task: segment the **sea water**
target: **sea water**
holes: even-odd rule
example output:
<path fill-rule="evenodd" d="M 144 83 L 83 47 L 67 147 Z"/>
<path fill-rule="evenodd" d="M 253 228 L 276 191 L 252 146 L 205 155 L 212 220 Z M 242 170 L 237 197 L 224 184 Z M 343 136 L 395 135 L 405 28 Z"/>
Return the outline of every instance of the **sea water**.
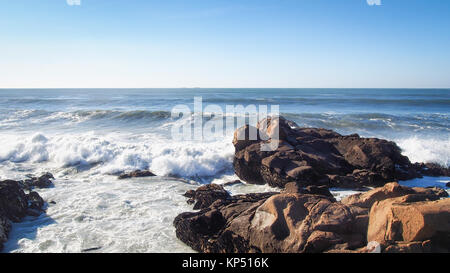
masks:
<path fill-rule="evenodd" d="M 183 89 L 0 89 L 0 179 L 24 179 L 27 174 L 37 175 L 48 170 L 55 175 L 55 188 L 37 190 L 48 203 L 47 213 L 37 217 L 26 217 L 22 223 L 15 224 L 3 251 L 8 252 L 186 252 L 193 251 L 176 239 L 172 223 L 175 216 L 184 211 L 193 210 L 181 194 L 204 183 L 222 183 L 236 179 L 232 165 L 234 150 L 232 143 L 233 128 L 227 128 L 223 137 L 207 141 L 191 140 L 173 140 L 170 127 L 180 121 L 170 116 L 173 106 L 183 104 L 193 109 L 194 97 L 202 97 L 204 106 L 211 104 L 219 105 L 225 111 L 226 105 L 279 105 L 281 114 L 303 127 L 320 127 L 334 130 L 342 134 L 357 133 L 364 137 L 378 137 L 395 141 L 412 162 L 435 162 L 448 166 L 450 162 L 450 124 L 449 120 L 450 90 L 446 89 L 265 89 Z M 159 177 L 117 180 L 118 173 L 137 169 L 149 169 Z M 242 184 L 225 187 L 233 194 L 278 190 L 265 186 Z M 419 179 L 401 182 L 406 185 L 444 187 L 449 177 Z M 355 192 L 333 189 L 337 199 Z M 204 119 L 223 119 L 220 113 Z"/>

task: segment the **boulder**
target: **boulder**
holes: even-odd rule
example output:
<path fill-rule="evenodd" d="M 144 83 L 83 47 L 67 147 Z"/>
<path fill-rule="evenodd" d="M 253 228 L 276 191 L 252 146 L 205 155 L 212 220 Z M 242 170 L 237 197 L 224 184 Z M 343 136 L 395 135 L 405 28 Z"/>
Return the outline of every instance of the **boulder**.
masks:
<path fill-rule="evenodd" d="M 367 192 L 351 195 L 342 199 L 341 202 L 347 205 L 352 205 L 370 209 L 375 202 L 382 201 L 390 198 L 394 198 L 412 194 L 418 194 L 425 195 L 428 200 L 437 200 L 441 197 L 449 196 L 447 192 L 437 188 L 413 188 L 402 186 L 395 182 L 385 184 L 383 187 L 376 188 Z"/>
<path fill-rule="evenodd" d="M 435 164 L 412 164 L 407 157 L 403 156 L 399 147 L 394 142 L 375 138 L 362 138 L 356 134 L 344 136 L 330 130 L 318 128 L 299 128 L 296 124 L 281 117 L 264 119 L 255 127 L 247 125 L 237 130 L 234 136 L 235 155 L 233 163 L 235 172 L 239 178 L 249 183 L 269 185 L 282 188 L 289 182 L 301 183 L 303 187 L 311 185 L 325 185 L 331 187 L 358 188 L 365 186 L 381 186 L 390 181 L 405 180 L 421 177 L 425 175 L 440 175 L 448 173 L 448 169 Z M 249 133 L 257 131 L 257 137 L 251 139 L 245 138 Z M 273 150 L 262 149 L 268 145 L 277 148 Z"/>
<path fill-rule="evenodd" d="M 126 173 L 119 175 L 118 179 L 125 179 L 137 177 L 146 177 L 157 176 L 150 171 L 146 170 L 137 170 L 129 173 Z"/>
<path fill-rule="evenodd" d="M 375 202 L 370 211 L 369 223 L 367 236 L 367 240 L 372 241 L 376 241 L 386 246 L 394 244 L 393 248 L 387 248 L 389 251 L 400 248 L 395 246 L 396 242 L 408 243 L 431 241 L 434 246 L 443 246 L 450 252 L 450 199 L 446 198 L 429 202 L 427 195 L 421 194 L 414 194 Z"/>
<path fill-rule="evenodd" d="M 46 173 L 38 177 L 30 177 L 30 178 L 20 182 L 22 184 L 24 189 L 29 190 L 31 190 L 35 188 L 49 188 L 54 186 L 53 182 L 50 180 L 54 179 L 54 177 L 51 173 Z"/>
<path fill-rule="evenodd" d="M 23 191 L 23 183 L 20 181 L 7 180 L 3 181 L 0 181 L 0 252 L 6 239 L 11 227 L 11 222 L 18 222 L 27 215 L 36 215 L 36 213 L 40 214 L 43 210 L 44 201 L 42 199 L 35 191 L 27 194 Z"/>
<path fill-rule="evenodd" d="M 347 206 L 323 195 L 318 195 L 291 193 L 261 193 L 255 194 L 233 196 L 227 199 L 220 199 L 198 212 L 189 212 L 181 214 L 174 221 L 177 237 L 197 251 L 210 253 L 285 252 L 321 252 L 333 249 L 356 249 L 366 245 L 367 216 L 367 210 L 352 206 Z"/>
<path fill-rule="evenodd" d="M 185 193 L 184 196 L 189 198 L 187 202 L 191 204 L 195 203 L 194 208 L 195 210 L 204 208 L 208 207 L 217 200 L 225 200 L 230 198 L 230 194 L 220 185 L 216 184 L 208 184 L 199 187 L 195 190 L 190 190 Z"/>

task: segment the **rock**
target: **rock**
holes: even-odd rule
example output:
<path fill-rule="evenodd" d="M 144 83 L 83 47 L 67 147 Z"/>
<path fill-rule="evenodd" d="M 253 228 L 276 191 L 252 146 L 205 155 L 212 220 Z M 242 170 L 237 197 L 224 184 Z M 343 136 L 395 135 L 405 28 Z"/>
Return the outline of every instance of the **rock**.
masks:
<path fill-rule="evenodd" d="M 234 181 L 230 181 L 223 184 L 223 186 L 230 186 L 238 184 L 243 184 L 243 182 L 239 180 L 232 180 Z"/>
<path fill-rule="evenodd" d="M 49 188 L 54 186 L 53 182 L 50 180 L 54 179 L 54 177 L 51 173 L 46 173 L 38 177 L 32 177 L 21 182 L 24 188 L 24 189 L 31 190 L 34 188 Z"/>
<path fill-rule="evenodd" d="M 408 242 L 397 242 L 387 246 L 383 251 L 383 253 L 432 253 L 432 244 L 430 240 L 426 240 L 428 241 Z"/>
<path fill-rule="evenodd" d="M 30 192 L 30 193 L 26 195 L 26 196 L 28 200 L 28 207 L 35 210 L 40 211 L 42 211 L 42 207 L 43 208 L 45 203 L 41 196 L 36 192 Z"/>
<path fill-rule="evenodd" d="M 206 208 L 198 212 L 191 212 L 183 213 L 176 217 L 174 222 L 177 237 L 198 252 L 219 253 L 270 252 L 321 252 L 333 249 L 356 249 L 366 245 L 366 234 L 367 226 L 361 225 L 362 221 L 360 216 L 367 218 L 367 210 L 351 206 L 347 206 L 323 195 L 300 194 L 294 193 L 263 193 L 259 194 L 233 196 L 229 198 L 216 201 Z"/>
<path fill-rule="evenodd" d="M 151 172 L 147 170 L 144 171 L 138 170 L 128 173 L 126 173 L 119 175 L 118 179 L 126 179 L 136 177 L 146 177 L 157 176 Z"/>
<path fill-rule="evenodd" d="M 26 215 L 26 211 L 28 208 L 28 200 L 26 194 L 25 194 L 17 181 L 9 180 L 4 181 L 0 181 L 0 215 L 1 215 L 14 222 L 18 222 Z"/>
<path fill-rule="evenodd" d="M 450 188 L 450 183 L 449 181 L 446 185 L 447 188 Z"/>
<path fill-rule="evenodd" d="M 235 148 L 235 155 L 233 163 L 237 176 L 245 182 L 257 184 L 268 184 L 272 186 L 283 188 L 288 182 L 298 182 L 303 187 L 311 185 L 325 185 L 331 187 L 358 188 L 365 186 L 381 186 L 390 181 L 413 179 L 427 175 L 440 175 L 448 173 L 448 169 L 432 164 L 411 164 L 408 158 L 402 155 L 399 147 L 394 142 L 375 138 L 362 138 L 356 134 L 344 136 L 330 130 L 314 128 L 300 128 L 294 123 L 283 118 L 284 117 L 263 119 L 256 127 L 247 126 L 237 129 L 233 141 Z M 273 151 L 265 151 L 260 148 L 269 144 L 278 144 L 278 148 Z M 257 139 L 249 140 L 242 137 L 253 131 L 257 130 Z M 274 136 L 277 129 L 279 129 L 279 140 L 269 138 Z"/>
<path fill-rule="evenodd" d="M 27 215 L 34 215 L 43 213 L 42 207 L 44 203 L 41 197 L 35 192 L 27 194 L 23 191 L 23 183 L 20 181 L 7 180 L 3 181 L 0 181 L 0 252 L 3 246 L 3 244 L 6 240 L 11 227 L 10 221 L 18 222 Z"/>
<path fill-rule="evenodd" d="M 435 163 L 415 163 L 414 165 L 415 169 L 423 175 L 426 176 L 432 176 L 436 177 L 443 176 L 450 176 L 450 168 L 447 167 L 447 168 Z"/>
<path fill-rule="evenodd" d="M 402 186 L 395 182 L 385 184 L 383 187 L 376 188 L 367 192 L 355 194 L 342 199 L 341 202 L 347 205 L 352 205 L 364 208 L 370 209 L 375 202 L 386 200 L 386 199 L 399 197 L 411 194 L 421 194 L 426 196 L 430 200 L 437 200 L 441 197 L 445 197 L 447 193 L 437 188 L 428 189 L 424 188 L 413 188 Z"/>
<path fill-rule="evenodd" d="M 291 182 L 286 184 L 284 190 L 283 188 L 283 192 L 288 193 L 310 194 L 315 195 L 321 195 L 334 199 L 334 197 L 329 190 L 330 189 L 326 186 L 308 186 L 303 188 L 299 183 L 295 182 Z"/>
<path fill-rule="evenodd" d="M 5 217 L 1 215 L 0 216 L 0 251 L 2 250 L 3 246 L 3 244 L 7 241 L 8 237 L 8 234 L 11 229 L 11 224 L 9 220 Z"/>
<path fill-rule="evenodd" d="M 184 196 L 189 198 L 187 202 L 191 204 L 195 203 L 194 208 L 195 210 L 199 209 L 203 209 L 210 206 L 213 203 L 218 200 L 225 200 L 230 198 L 230 194 L 220 185 L 216 184 L 208 184 L 199 187 L 195 190 L 190 190 L 185 193 Z"/>
<path fill-rule="evenodd" d="M 395 198 L 388 199 L 374 203 L 370 211 L 369 223 L 367 237 L 367 241 L 376 241 L 384 245 L 391 245 L 400 242 L 406 243 L 431 241 L 433 245 L 442 246 L 448 251 L 450 251 L 450 199 L 448 198 L 432 201 L 427 201 L 427 195 L 421 194 L 414 194 Z M 394 246 L 390 250 L 400 248 Z"/>

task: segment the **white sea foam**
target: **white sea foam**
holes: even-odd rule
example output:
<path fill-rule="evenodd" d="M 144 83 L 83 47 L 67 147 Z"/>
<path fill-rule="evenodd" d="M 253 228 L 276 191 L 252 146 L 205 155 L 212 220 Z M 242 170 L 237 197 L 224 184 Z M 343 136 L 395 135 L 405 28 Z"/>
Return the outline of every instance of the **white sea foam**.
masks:
<path fill-rule="evenodd" d="M 445 166 L 450 166 L 450 137 L 446 139 L 421 138 L 417 137 L 409 137 L 411 138 L 398 139 L 396 142 L 402 150 L 404 155 L 405 155 L 413 162 L 438 163 Z"/>
<path fill-rule="evenodd" d="M 174 179 L 154 177 L 150 178 L 132 179 L 125 182 L 115 178 L 82 180 L 55 180 L 55 188 L 38 190 L 44 199 L 55 203 L 48 206 L 47 213 L 37 217 L 27 217 L 22 223 L 15 223 L 3 251 L 8 252 L 79 252 L 89 249 L 99 252 L 193 252 L 190 248 L 177 239 L 172 222 L 179 213 L 193 209 L 186 202 L 186 198 L 182 196 L 185 191 L 196 187 L 196 185 Z"/>
<path fill-rule="evenodd" d="M 147 134 L 140 135 L 122 134 L 110 134 L 104 135 L 93 132 L 87 132 L 76 135 L 63 134 L 51 135 L 46 135 L 38 133 L 31 136 L 1 135 L 0 144 L 3 148 L 0 152 L 0 162 L 42 163 L 57 172 L 67 168 L 74 167 L 79 169 L 88 170 L 90 174 L 111 174 L 139 169 L 150 169 L 158 175 L 173 175 L 183 177 L 198 177 L 213 176 L 233 169 L 231 164 L 234 152 L 234 148 L 230 139 L 226 141 L 208 142 L 197 142 L 187 141 L 175 142 L 157 135 Z"/>

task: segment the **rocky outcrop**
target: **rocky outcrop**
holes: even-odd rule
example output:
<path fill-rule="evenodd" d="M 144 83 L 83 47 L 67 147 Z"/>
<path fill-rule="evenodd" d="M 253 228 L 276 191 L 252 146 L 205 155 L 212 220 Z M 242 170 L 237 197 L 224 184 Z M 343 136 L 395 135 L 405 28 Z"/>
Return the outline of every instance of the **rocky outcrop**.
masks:
<path fill-rule="evenodd" d="M 402 186 L 395 182 L 385 184 L 383 187 L 376 188 L 368 192 L 351 195 L 342 199 L 341 202 L 347 205 L 353 205 L 361 207 L 370 209 L 375 202 L 407 195 L 422 195 L 429 200 L 437 200 L 442 197 L 448 197 L 448 193 L 442 189 L 436 188 L 413 188 Z"/>
<path fill-rule="evenodd" d="M 189 198 L 187 202 L 190 204 L 194 204 L 194 210 L 199 209 L 207 208 L 213 203 L 218 200 L 225 200 L 231 197 L 229 193 L 221 186 L 216 184 L 208 184 L 199 187 L 195 190 L 190 190 L 185 193 L 184 196 Z"/>
<path fill-rule="evenodd" d="M 9 232 L 11 227 L 11 222 L 18 222 L 27 215 L 35 215 L 43 212 L 44 201 L 42 199 L 36 192 L 31 192 L 27 194 L 23 191 L 23 185 L 20 181 L 6 180 L 4 181 L 0 181 L 0 250 L 1 250 Z"/>
<path fill-rule="evenodd" d="M 54 177 L 51 173 L 46 173 L 38 177 L 31 177 L 22 181 L 20 181 L 21 186 L 25 189 L 27 190 L 31 190 L 35 188 L 49 188 L 54 186 L 53 182 L 50 180 L 54 179 Z"/>
<path fill-rule="evenodd" d="M 261 121 L 256 128 L 247 125 L 236 130 L 233 141 L 235 148 L 234 169 L 239 178 L 249 183 L 264 184 L 283 188 L 288 182 L 297 182 L 303 186 L 314 185 L 326 185 L 332 187 L 357 188 L 365 186 L 381 186 L 390 181 L 405 180 L 419 177 L 423 175 L 440 175 L 448 173 L 448 168 L 443 168 L 435 164 L 412 164 L 407 157 L 403 156 L 399 147 L 394 142 L 375 138 L 362 138 L 356 134 L 344 136 L 330 130 L 314 128 L 300 128 L 294 123 L 279 116 L 279 119 L 270 118 Z M 261 148 L 270 144 L 279 147 L 272 151 L 265 151 Z M 257 131 L 257 139 L 249 140 L 250 133 Z M 278 142 L 274 136 L 275 131 L 279 131 Z"/>
<path fill-rule="evenodd" d="M 146 170 L 137 170 L 129 173 L 124 173 L 120 175 L 119 175 L 118 179 L 125 179 L 137 177 L 146 177 L 157 176 L 150 171 Z"/>
<path fill-rule="evenodd" d="M 281 193 L 265 193 L 231 196 L 219 185 L 204 185 L 196 191 L 190 191 L 187 195 L 201 204 L 196 207 L 202 210 L 195 212 L 188 212 L 178 215 L 174 221 L 177 237 L 196 251 L 214 253 L 283 252 L 353 252 L 357 253 L 372 252 L 413 252 L 450 251 L 450 244 L 448 240 L 450 235 L 449 220 L 450 198 L 440 199 L 443 194 L 439 189 L 408 188 L 395 183 L 389 183 L 382 187 L 349 197 L 337 202 L 325 187 L 300 188 L 296 183 L 289 183 Z"/>
<path fill-rule="evenodd" d="M 450 198 L 433 201 L 428 201 L 427 195 L 407 195 L 399 197 L 376 202 L 372 207 L 370 211 L 370 218 L 368 227 L 367 238 L 370 241 L 376 241 L 387 247 L 388 251 L 398 251 L 407 246 L 411 251 L 415 249 L 418 251 L 431 251 L 432 248 L 437 248 L 446 251 L 450 250 Z"/>

